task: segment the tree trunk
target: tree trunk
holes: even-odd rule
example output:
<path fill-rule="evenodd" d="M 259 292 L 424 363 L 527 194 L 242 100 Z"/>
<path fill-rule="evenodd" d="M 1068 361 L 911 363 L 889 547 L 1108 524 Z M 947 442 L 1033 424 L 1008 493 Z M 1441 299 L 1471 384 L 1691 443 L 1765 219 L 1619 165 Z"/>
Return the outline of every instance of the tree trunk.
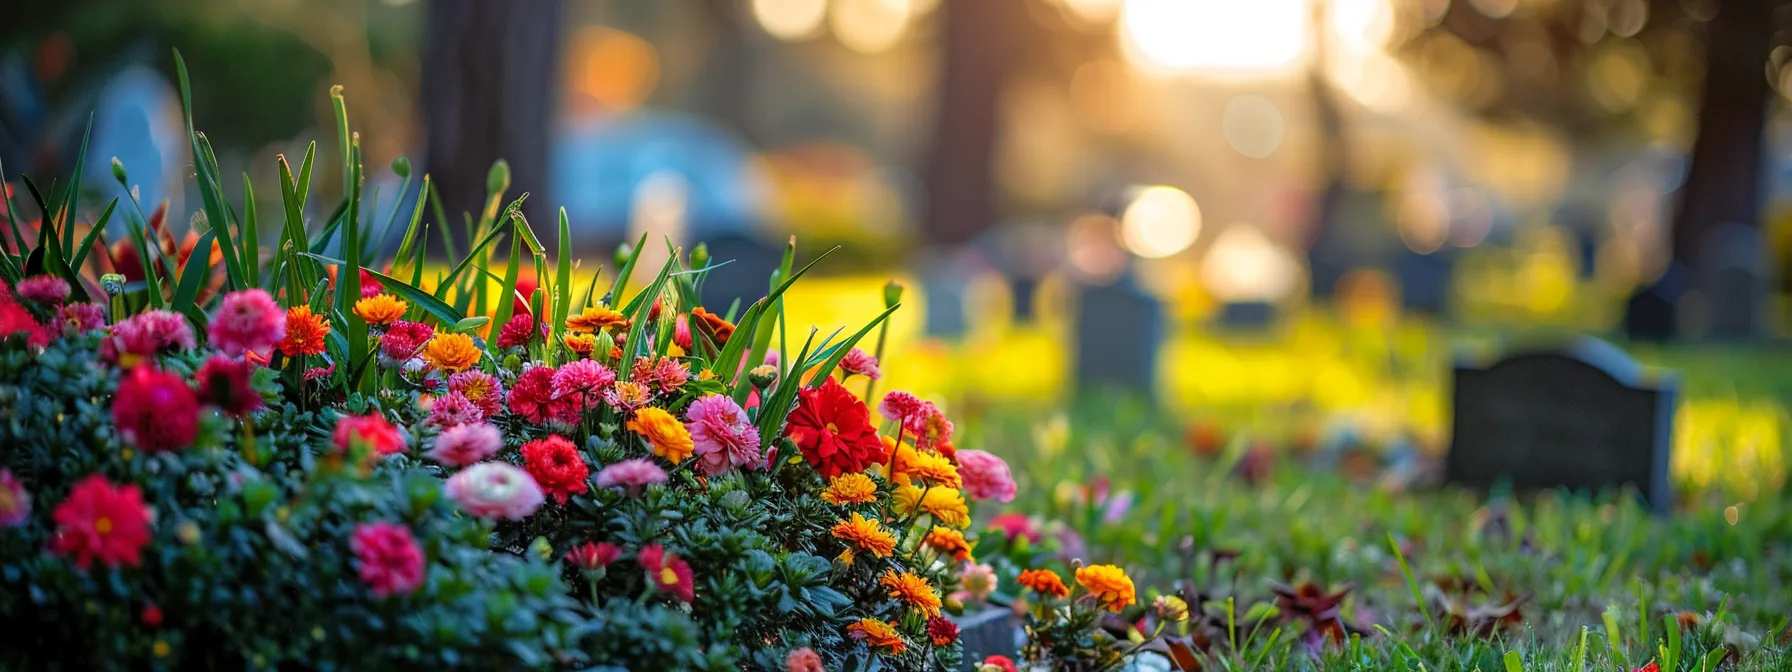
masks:
<path fill-rule="evenodd" d="M 1349 148 L 1344 126 L 1345 122 L 1334 89 L 1325 81 L 1324 73 L 1329 58 L 1326 30 L 1316 30 L 1315 55 L 1307 74 L 1307 85 L 1313 108 L 1314 122 L 1318 133 L 1317 152 L 1323 175 L 1324 183 L 1313 208 L 1310 230 L 1305 232 L 1309 247 L 1312 295 L 1326 299 L 1333 295 L 1338 280 L 1359 260 L 1351 258 L 1351 246 L 1343 244 L 1348 235 L 1336 228 L 1343 224 L 1339 216 L 1346 194 L 1345 173 L 1349 164 Z M 1327 3 L 1321 0 L 1312 4 L 1313 26 L 1327 26 Z"/>
<path fill-rule="evenodd" d="M 1763 72 L 1772 46 L 1774 0 L 1738 0 L 1722 3 L 1706 37 L 1706 65 L 1697 135 L 1672 232 L 1673 260 L 1695 268 L 1703 264 L 1702 251 L 1707 234 L 1726 222 L 1757 228 L 1760 217 L 1760 184 L 1770 86 Z"/>
<path fill-rule="evenodd" d="M 1024 45 L 1022 32 L 1031 22 L 1022 0 L 956 0 L 940 3 L 944 14 L 938 89 L 939 97 L 931 148 L 924 171 L 927 194 L 924 225 L 930 244 L 961 245 L 990 227 L 998 217 L 993 159 L 997 137 L 1000 96 L 1017 63 L 1017 54 Z"/>
<path fill-rule="evenodd" d="M 425 167 L 451 221 L 440 225 L 430 238 L 437 240 L 448 231 L 463 232 L 459 213 L 470 212 L 477 218 L 486 197 L 486 177 L 492 164 L 501 157 L 509 163 L 511 175 L 510 195 L 531 193 L 523 211 L 530 220 L 542 223 L 552 211 L 546 193 L 548 182 L 548 144 L 560 55 L 561 24 L 564 19 L 563 0 L 429 0 L 425 34 L 426 43 L 421 86 L 426 130 Z"/>

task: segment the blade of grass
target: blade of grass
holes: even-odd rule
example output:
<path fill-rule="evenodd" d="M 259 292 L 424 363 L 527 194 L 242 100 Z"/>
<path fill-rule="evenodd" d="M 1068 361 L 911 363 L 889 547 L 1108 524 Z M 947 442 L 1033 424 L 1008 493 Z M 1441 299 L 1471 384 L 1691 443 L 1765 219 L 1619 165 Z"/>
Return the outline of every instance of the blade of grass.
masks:
<path fill-rule="evenodd" d="M 244 201 L 244 214 L 243 225 L 240 231 L 242 242 L 242 253 L 241 257 L 244 262 L 245 282 L 247 286 L 259 286 L 260 267 L 258 211 L 251 181 L 248 174 L 243 172 Z"/>
<path fill-rule="evenodd" d="M 119 200 L 114 197 L 79 245 L 74 251 L 72 260 L 69 265 L 74 274 L 79 274 L 91 249 L 97 238 L 103 246 L 103 238 L 102 234 Z"/>
<path fill-rule="evenodd" d="M 1394 535 L 1390 530 L 1387 536 L 1389 545 L 1397 559 L 1403 576 L 1411 591 L 1426 623 L 1428 629 L 1434 625 L 1422 592 Z"/>
<path fill-rule="evenodd" d="M 71 250 L 74 243 L 74 227 L 85 165 L 95 115 L 90 112 L 79 151 L 75 161 L 74 172 L 70 179 L 69 186 L 64 194 L 64 201 L 58 207 L 62 214 L 63 221 L 61 225 L 64 237 L 63 243 L 65 250 Z"/>

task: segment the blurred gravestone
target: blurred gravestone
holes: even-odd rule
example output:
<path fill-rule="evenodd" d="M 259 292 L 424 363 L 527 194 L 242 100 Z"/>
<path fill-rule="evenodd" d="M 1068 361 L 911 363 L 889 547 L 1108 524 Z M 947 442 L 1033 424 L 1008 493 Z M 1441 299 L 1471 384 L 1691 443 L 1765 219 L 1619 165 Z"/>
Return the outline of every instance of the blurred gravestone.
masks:
<path fill-rule="evenodd" d="M 1449 482 L 1484 488 L 1503 482 L 1521 490 L 1562 487 L 1589 492 L 1629 485 L 1637 488 L 1658 513 L 1670 507 L 1669 450 L 1677 387 L 1672 378 L 1647 383 L 1638 364 L 1615 346 L 1585 337 L 1565 347 L 1513 354 L 1485 368 L 1459 363 L 1455 370 L 1452 443 L 1444 466 Z"/>
<path fill-rule="evenodd" d="M 1760 313 L 1769 287 L 1762 236 L 1756 228 L 1725 223 L 1709 233 L 1701 251 L 1703 255 L 1699 284 L 1710 301 L 1710 321 L 1705 334 L 1712 338 L 1730 340 L 1755 338 L 1760 332 Z"/>
<path fill-rule="evenodd" d="M 991 607 L 953 619 L 960 629 L 960 638 L 963 648 L 964 670 L 974 670 L 979 662 L 991 655 L 999 655 L 1011 658 L 1016 657 L 1018 650 L 1017 641 L 1018 629 L 1015 624 L 1013 613 L 1009 608 Z"/>
<path fill-rule="evenodd" d="M 1453 267 L 1453 260 L 1450 253 L 1442 250 L 1426 254 L 1421 254 L 1403 248 L 1395 260 L 1394 269 L 1401 291 L 1404 307 L 1408 311 L 1430 315 L 1441 315 L 1446 311 Z"/>
<path fill-rule="evenodd" d="M 924 295 L 924 332 L 929 337 L 956 337 L 967 331 L 966 304 L 968 291 L 972 278 L 987 267 L 980 253 L 970 248 L 958 248 L 944 253 L 927 255 L 919 263 L 921 284 Z"/>
<path fill-rule="evenodd" d="M 1110 285 L 1086 285 L 1081 288 L 1077 326 L 1075 371 L 1078 385 L 1086 389 L 1104 385 L 1117 386 L 1151 392 L 1155 388 L 1158 350 L 1162 340 L 1163 310 L 1159 300 L 1142 290 L 1128 272 Z"/>
<path fill-rule="evenodd" d="M 998 227 L 979 237 L 975 245 L 1006 281 L 1011 299 L 1012 321 L 1017 324 L 1033 322 L 1037 316 L 1036 297 L 1039 280 L 1062 263 L 1064 245 L 1062 232 L 1055 228 L 1039 224 L 1017 223 Z"/>
<path fill-rule="evenodd" d="M 1624 318 L 1624 328 L 1627 338 L 1640 341 L 1664 341 L 1674 338 L 1677 328 L 1677 318 L 1676 307 L 1686 290 L 1688 271 L 1677 262 L 1673 262 L 1659 279 L 1647 286 L 1639 288 L 1627 299 Z"/>
<path fill-rule="evenodd" d="M 1244 301 L 1240 302 L 1228 302 L 1221 307 L 1218 317 L 1219 326 L 1229 330 L 1252 331 L 1261 331 L 1269 329 L 1275 322 L 1278 316 L 1278 310 L 1275 305 L 1266 301 Z"/>
<path fill-rule="evenodd" d="M 749 234 L 739 233 L 727 233 L 705 240 L 709 251 L 712 268 L 706 276 L 700 291 L 701 299 L 706 308 L 718 314 L 724 314 L 736 299 L 740 301 L 736 319 L 755 301 L 769 294 L 769 279 L 782 260 L 783 250 Z M 650 237 L 649 245 L 654 244 Z"/>

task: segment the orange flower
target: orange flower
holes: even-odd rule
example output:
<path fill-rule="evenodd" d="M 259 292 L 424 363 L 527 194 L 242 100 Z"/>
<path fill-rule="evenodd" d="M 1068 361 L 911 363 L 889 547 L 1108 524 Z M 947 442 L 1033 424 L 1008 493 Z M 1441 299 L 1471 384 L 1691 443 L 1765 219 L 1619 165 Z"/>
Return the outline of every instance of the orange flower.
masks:
<path fill-rule="evenodd" d="M 943 555 L 948 555 L 958 562 L 965 562 L 974 561 L 972 554 L 972 544 L 968 542 L 960 531 L 946 527 L 934 526 L 923 539 L 923 543 Z"/>
<path fill-rule="evenodd" d="M 898 655 L 906 651 L 906 645 L 893 626 L 886 622 L 875 618 L 861 618 L 859 621 L 848 626 L 846 631 L 854 638 L 866 641 L 868 645 L 874 648 L 883 647 L 892 655 Z"/>
<path fill-rule="evenodd" d="M 876 500 L 876 483 L 869 477 L 861 473 L 846 473 L 829 480 L 829 484 L 820 495 L 823 500 L 833 505 L 845 505 L 869 503 Z"/>
<path fill-rule="evenodd" d="M 892 569 L 886 571 L 879 579 L 879 584 L 887 588 L 891 597 L 909 605 L 927 616 L 936 616 L 940 614 L 941 600 L 932 586 L 925 578 L 910 572 L 900 572 Z"/>
<path fill-rule="evenodd" d="M 1075 575 L 1077 583 L 1089 590 L 1097 600 L 1099 605 L 1113 612 L 1119 612 L 1126 606 L 1133 604 L 1136 600 L 1134 584 L 1123 570 L 1113 565 L 1094 565 L 1077 569 Z"/>
<path fill-rule="evenodd" d="M 422 357 L 433 367 L 450 372 L 458 372 L 466 370 L 478 362 L 482 354 L 471 337 L 465 334 L 456 333 L 437 334 L 424 346 Z"/>
<path fill-rule="evenodd" d="M 653 453 L 677 464 L 689 458 L 694 453 L 694 442 L 687 428 L 673 416 L 664 410 L 656 407 L 648 407 L 639 409 L 625 427 L 630 430 L 646 438 L 652 446 Z"/>
<path fill-rule="evenodd" d="M 357 300 L 353 307 L 353 312 L 368 323 L 375 325 L 387 325 L 403 317 L 408 307 L 407 302 L 387 294 L 378 294 L 372 297 Z"/>
<path fill-rule="evenodd" d="M 1062 598 L 1068 596 L 1070 591 L 1056 572 L 1048 569 L 1041 570 L 1023 570 L 1017 579 L 1020 584 L 1044 596 Z"/>
<path fill-rule="evenodd" d="M 566 328 L 571 331 L 589 333 L 608 328 L 625 325 L 629 322 L 622 313 L 600 305 L 586 307 L 580 314 L 568 317 L 566 321 Z"/>
<path fill-rule="evenodd" d="M 918 451 L 906 443 L 896 448 L 896 453 L 892 462 L 893 470 L 892 481 L 898 485 L 909 485 L 914 481 L 919 481 L 923 485 L 931 485 L 957 489 L 963 486 L 957 469 L 946 457 L 930 452 Z"/>
<path fill-rule="evenodd" d="M 970 520 L 968 508 L 960 490 L 940 487 L 922 488 L 912 485 L 900 486 L 895 490 L 891 507 L 896 513 L 905 516 L 914 515 L 918 512 L 933 516 L 937 522 L 953 527 L 962 529 L 969 526 Z"/>
<path fill-rule="evenodd" d="M 290 358 L 302 355 L 322 355 L 325 351 L 327 337 L 331 330 L 331 326 L 322 316 L 314 314 L 308 305 L 298 305 L 287 310 L 287 326 L 286 335 L 277 346 L 281 353 Z"/>
<path fill-rule="evenodd" d="M 842 520 L 830 529 L 831 535 L 846 542 L 852 547 L 869 552 L 878 557 L 890 557 L 895 549 L 896 539 L 876 521 L 865 517 L 857 512 L 853 512 L 849 519 Z"/>
<path fill-rule="evenodd" d="M 691 315 L 694 319 L 696 326 L 709 336 L 714 345 L 723 346 L 735 330 L 735 326 L 731 324 L 718 315 L 707 312 L 702 306 L 692 309 Z"/>
<path fill-rule="evenodd" d="M 595 337 L 589 333 L 568 333 L 563 338 L 565 344 L 568 349 L 576 353 L 589 356 L 592 352 L 596 343 Z"/>

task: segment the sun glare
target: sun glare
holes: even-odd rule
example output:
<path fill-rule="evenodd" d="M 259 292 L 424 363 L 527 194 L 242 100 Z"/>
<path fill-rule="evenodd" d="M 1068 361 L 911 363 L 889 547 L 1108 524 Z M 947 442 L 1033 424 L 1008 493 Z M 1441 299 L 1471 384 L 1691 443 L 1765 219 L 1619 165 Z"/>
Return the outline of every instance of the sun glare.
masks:
<path fill-rule="evenodd" d="M 1127 55 L 1145 70 L 1159 73 L 1225 76 L 1257 76 L 1287 72 L 1301 65 L 1309 46 L 1310 12 L 1305 0 L 1126 0 L 1120 15 L 1120 28 Z"/>

